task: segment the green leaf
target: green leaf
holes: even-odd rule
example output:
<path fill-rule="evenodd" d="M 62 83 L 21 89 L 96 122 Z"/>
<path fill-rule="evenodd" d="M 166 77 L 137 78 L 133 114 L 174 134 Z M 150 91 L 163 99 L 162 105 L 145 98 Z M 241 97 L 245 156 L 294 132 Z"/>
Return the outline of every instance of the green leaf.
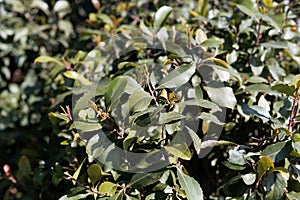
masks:
<path fill-rule="evenodd" d="M 266 200 L 283 199 L 285 191 L 285 188 L 287 188 L 287 180 L 283 177 L 281 173 L 276 173 L 275 176 L 275 180 L 271 187 L 271 189 L 267 194 L 265 198 Z"/>
<path fill-rule="evenodd" d="M 150 94 L 144 91 L 136 91 L 131 95 L 130 96 L 128 100 L 129 105 L 129 109 L 130 113 L 134 113 L 136 112 L 145 110 L 149 105 L 153 98 Z"/>
<path fill-rule="evenodd" d="M 201 29 L 200 28 L 196 30 L 195 36 L 195 40 L 196 40 L 198 44 L 200 44 L 205 41 L 207 40 L 207 36 L 205 32 Z"/>
<path fill-rule="evenodd" d="M 269 8 L 273 7 L 272 6 L 273 0 L 263 0 L 264 5 Z"/>
<path fill-rule="evenodd" d="M 65 65 L 61 62 L 51 57 L 47 56 L 41 56 L 37 57 L 34 61 L 34 63 L 43 63 L 52 62 L 62 66 L 63 66 Z"/>
<path fill-rule="evenodd" d="M 91 181 L 91 182 L 93 185 L 102 178 L 102 169 L 100 165 L 96 164 L 92 164 L 87 170 L 88 175 Z"/>
<path fill-rule="evenodd" d="M 284 24 L 285 18 L 284 13 L 282 12 L 280 12 L 276 14 L 266 15 L 262 15 L 262 19 L 265 21 L 269 22 L 278 32 L 280 32 Z"/>
<path fill-rule="evenodd" d="M 200 15 L 206 17 L 208 13 L 208 0 L 198 0 L 198 5 L 197 10 Z"/>
<path fill-rule="evenodd" d="M 300 142 L 300 134 L 298 133 L 296 133 L 292 135 L 292 141 L 295 142 Z"/>
<path fill-rule="evenodd" d="M 179 182 L 181 186 L 184 190 L 186 194 L 188 200 L 202 200 L 204 199 L 202 190 L 198 182 L 193 178 L 183 173 L 183 172 L 178 166 L 177 169 L 177 174 Z"/>
<path fill-rule="evenodd" d="M 290 85 L 294 86 L 296 89 L 300 88 L 300 74 L 298 74 L 295 76 L 294 77 L 291 82 Z"/>
<path fill-rule="evenodd" d="M 229 141 L 221 140 L 206 140 L 204 141 L 203 141 L 201 145 L 201 149 L 206 148 L 218 146 L 225 146 L 232 145 L 236 146 L 237 144 L 233 142 Z"/>
<path fill-rule="evenodd" d="M 250 174 L 246 174 L 241 176 L 243 180 L 246 185 L 253 185 L 251 184 L 255 183 L 256 178 L 256 174 L 252 173 L 248 173 Z"/>
<path fill-rule="evenodd" d="M 264 156 L 268 156 L 274 162 L 278 162 L 288 157 L 288 156 L 292 150 L 292 147 L 291 142 L 287 141 L 283 141 L 285 142 L 278 142 L 278 143 L 267 146 L 263 151 L 261 155 Z"/>
<path fill-rule="evenodd" d="M 268 67 L 268 69 L 272 76 L 276 81 L 279 81 L 281 78 L 286 76 L 285 70 L 282 68 L 280 66 L 278 62 L 275 58 L 271 58 L 267 60 L 266 64 Z"/>
<path fill-rule="evenodd" d="M 295 88 L 295 87 L 287 85 L 287 84 L 280 83 L 271 87 L 272 90 L 275 90 L 281 93 L 285 94 L 289 96 L 294 96 Z"/>
<path fill-rule="evenodd" d="M 274 164 L 272 160 L 267 156 L 261 156 L 258 162 L 257 171 L 258 171 L 258 175 L 259 179 L 263 174 L 266 174 L 264 173 L 272 168 L 274 168 Z"/>
<path fill-rule="evenodd" d="M 238 81 L 239 85 L 243 84 L 242 83 L 242 79 L 240 74 L 233 68 L 227 63 L 225 61 L 218 58 L 212 57 L 213 58 L 208 58 L 203 61 L 202 65 L 207 65 L 217 69 L 226 71 L 227 72 Z M 200 66 L 201 68 L 201 65 Z"/>
<path fill-rule="evenodd" d="M 157 12 L 156 12 L 154 17 L 154 21 L 153 25 L 155 30 L 155 35 L 159 30 L 163 25 L 164 25 L 167 20 L 168 17 L 171 13 L 173 9 L 171 7 L 167 6 L 163 6 L 159 8 Z"/>
<path fill-rule="evenodd" d="M 229 150 L 229 156 L 228 161 L 233 164 L 238 165 L 244 165 L 246 164 L 245 155 L 245 151 L 239 148 L 240 147 L 236 147 L 233 149 Z"/>
<path fill-rule="evenodd" d="M 243 12 L 249 16 L 255 19 L 258 19 L 258 17 L 257 17 L 259 13 L 257 9 L 256 7 L 255 9 L 254 2 L 250 0 L 242 0 L 240 4 L 237 4 L 237 7 Z"/>
<path fill-rule="evenodd" d="M 161 124 L 165 124 L 176 121 L 180 120 L 185 118 L 186 117 L 177 112 L 173 111 L 172 112 L 162 113 L 160 113 L 159 118 L 159 119 L 158 123 Z"/>
<path fill-rule="evenodd" d="M 122 190 L 121 189 L 118 193 L 109 198 L 109 200 L 123 200 L 124 198 L 124 191 Z"/>
<path fill-rule="evenodd" d="M 77 129 L 81 131 L 81 133 L 93 131 L 101 130 L 102 127 L 97 120 L 93 120 L 83 121 L 76 120 L 70 127 L 70 129 L 76 128 Z"/>
<path fill-rule="evenodd" d="M 117 189 L 117 184 L 111 182 L 105 181 L 102 183 L 101 184 L 98 189 L 101 194 L 112 196 L 114 195 Z"/>
<path fill-rule="evenodd" d="M 211 83 L 213 84 L 208 84 L 210 85 L 203 88 L 207 91 L 209 97 L 212 101 L 220 106 L 221 106 L 233 109 L 235 106 L 237 102 L 237 101 L 233 92 L 232 88 L 228 87 L 221 87 L 217 84 Z"/>
<path fill-rule="evenodd" d="M 22 155 L 18 162 L 19 172 L 18 170 L 18 175 L 19 179 L 21 177 L 29 177 L 31 172 L 31 165 L 29 160 L 28 157 L 23 155 L 23 157 Z"/>
<path fill-rule="evenodd" d="M 261 43 L 261 45 L 267 48 L 282 49 L 287 49 L 288 47 L 288 45 L 286 41 L 276 41 L 270 40 L 267 42 Z"/>
<path fill-rule="evenodd" d="M 130 181 L 127 187 L 131 187 L 139 189 L 141 189 L 156 182 L 158 182 L 161 177 L 163 173 L 163 170 L 162 172 L 158 172 L 144 173 L 140 173 L 133 175 L 133 176 Z"/>
<path fill-rule="evenodd" d="M 266 107 L 264 107 L 256 105 L 249 106 L 246 104 L 242 104 L 242 111 L 244 115 L 253 116 L 253 115 L 261 119 L 265 122 L 268 122 L 271 118 L 270 114 Z"/>
<path fill-rule="evenodd" d="M 202 112 L 199 116 L 199 118 L 203 120 L 207 120 L 216 124 L 220 125 L 224 125 L 224 123 L 219 120 L 216 116 L 211 113 Z"/>
<path fill-rule="evenodd" d="M 61 121 L 62 120 L 66 121 L 67 124 L 68 122 L 69 124 L 70 120 L 65 114 L 51 112 L 49 113 L 48 114 L 49 120 L 50 120 L 53 125 L 54 125 Z"/>
<path fill-rule="evenodd" d="M 189 100 L 177 103 L 178 106 L 184 106 L 188 105 L 199 106 L 203 108 L 211 109 L 213 111 L 211 112 L 217 111 L 221 111 L 220 107 L 216 104 L 208 100 L 202 99 L 191 99 L 193 100 Z"/>
<path fill-rule="evenodd" d="M 286 194 L 286 195 L 288 199 L 289 200 L 298 200 L 300 197 L 300 192 L 296 192 L 292 191 Z"/>
<path fill-rule="evenodd" d="M 183 144 L 174 144 L 171 146 L 172 145 L 164 146 L 165 150 L 176 157 L 180 158 L 184 160 L 190 160 L 191 158 L 191 153 L 186 143 L 181 143 Z"/>
<path fill-rule="evenodd" d="M 92 82 L 91 82 L 82 75 L 74 71 L 67 71 L 63 73 L 66 77 L 71 79 L 78 80 L 81 84 L 86 85 L 92 85 Z"/>
<path fill-rule="evenodd" d="M 72 176 L 75 180 L 73 180 L 72 179 L 73 185 L 76 185 L 76 181 L 74 181 L 77 180 L 78 179 L 81 169 L 86 159 L 87 158 L 85 158 L 80 165 L 73 175 L 74 176 Z"/>
<path fill-rule="evenodd" d="M 191 77 L 195 72 L 196 66 L 193 64 L 185 64 L 181 66 L 172 71 L 165 77 L 160 81 L 159 85 L 156 89 L 170 88 L 174 88 L 179 87 L 183 85 L 189 81 Z"/>
<path fill-rule="evenodd" d="M 215 38 L 210 38 L 200 43 L 202 44 L 199 45 L 206 47 L 218 47 L 224 43 L 224 40 L 223 39 Z"/>
<path fill-rule="evenodd" d="M 224 161 L 223 164 L 230 169 L 235 170 L 243 170 L 247 167 L 245 166 L 244 166 L 233 164 L 227 161 Z"/>
<path fill-rule="evenodd" d="M 192 139 L 194 148 L 195 148 L 197 155 L 201 154 L 200 153 L 201 147 L 201 139 L 199 137 L 193 130 L 186 126 L 185 129 L 186 127 L 187 131 Z"/>
<path fill-rule="evenodd" d="M 113 23 L 109 16 L 105 14 L 101 13 L 102 14 L 98 14 L 97 16 L 100 20 L 106 24 L 113 25 Z"/>

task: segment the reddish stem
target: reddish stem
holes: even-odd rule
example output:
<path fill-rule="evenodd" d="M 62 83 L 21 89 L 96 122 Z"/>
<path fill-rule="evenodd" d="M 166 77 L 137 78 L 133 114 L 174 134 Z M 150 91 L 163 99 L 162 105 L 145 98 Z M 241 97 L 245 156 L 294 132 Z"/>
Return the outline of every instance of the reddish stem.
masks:
<path fill-rule="evenodd" d="M 295 108 L 297 104 L 298 100 L 298 89 L 297 89 L 294 96 L 294 100 L 292 106 L 292 110 L 290 114 L 289 122 L 288 127 L 288 131 L 290 132 L 290 136 L 292 136 L 292 129 L 291 131 L 292 127 L 293 121 L 295 113 Z"/>

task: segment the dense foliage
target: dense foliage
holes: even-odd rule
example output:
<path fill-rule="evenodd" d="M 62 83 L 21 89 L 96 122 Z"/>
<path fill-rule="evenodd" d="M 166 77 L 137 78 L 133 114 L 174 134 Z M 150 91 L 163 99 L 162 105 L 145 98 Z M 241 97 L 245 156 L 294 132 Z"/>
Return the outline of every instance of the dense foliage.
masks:
<path fill-rule="evenodd" d="M 205 199 L 300 199 L 300 163 L 299 102 L 300 30 L 299 25 L 300 3 L 293 1 L 252 0 L 230 1 L 113 1 L 101 1 L 1 0 L 0 5 L 0 64 L 0 134 L 1 163 L 3 170 L 0 179 L 0 195 L 7 199 Z"/>

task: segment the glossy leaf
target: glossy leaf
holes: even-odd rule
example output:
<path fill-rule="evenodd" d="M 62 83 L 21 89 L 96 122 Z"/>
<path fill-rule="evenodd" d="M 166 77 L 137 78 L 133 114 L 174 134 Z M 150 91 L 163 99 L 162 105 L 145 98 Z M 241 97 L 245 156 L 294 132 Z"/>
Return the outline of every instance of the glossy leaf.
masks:
<path fill-rule="evenodd" d="M 117 189 L 117 184 L 111 182 L 105 181 L 103 182 L 102 182 L 98 189 L 98 191 L 102 194 L 108 195 L 109 196 L 113 196 L 115 193 Z"/>
<path fill-rule="evenodd" d="M 64 64 L 60 61 L 59 61 L 54 58 L 47 56 L 41 56 L 37 57 L 34 61 L 34 63 L 45 63 L 52 62 L 59 65 L 64 66 Z"/>
<path fill-rule="evenodd" d="M 292 150 L 292 146 L 290 142 L 286 141 L 284 142 L 279 142 L 275 144 L 270 145 L 268 146 L 263 150 L 261 155 L 264 156 L 268 156 L 273 162 L 277 162 L 284 159 L 289 155 Z"/>
<path fill-rule="evenodd" d="M 159 86 L 155 89 L 170 88 L 174 88 L 179 87 L 183 85 L 188 82 L 191 77 L 195 72 L 195 65 L 193 64 L 185 64 L 181 66 L 172 71 L 165 77 L 159 82 Z"/>
<path fill-rule="evenodd" d="M 264 156 L 260 157 L 260 158 L 257 165 L 258 165 L 257 168 L 259 178 L 265 173 L 272 168 L 274 168 L 274 164 L 272 160 L 268 157 L 267 156 Z"/>
<path fill-rule="evenodd" d="M 66 71 L 65 73 L 64 71 L 64 76 L 65 76 L 71 79 L 78 80 L 81 84 L 86 85 L 92 85 L 92 82 L 91 82 L 82 75 L 77 73 L 78 72 L 72 71 Z"/>
<path fill-rule="evenodd" d="M 235 107 L 237 101 L 233 92 L 232 88 L 226 87 L 220 87 L 212 85 L 208 85 L 210 86 L 205 87 L 205 89 L 207 92 L 209 97 L 212 101 L 220 106 L 221 106 L 234 109 L 233 108 Z"/>
<path fill-rule="evenodd" d="M 155 30 L 156 30 L 155 32 L 156 34 L 163 25 L 164 25 L 167 20 L 173 9 L 171 7 L 167 6 L 164 6 L 160 7 L 156 13 L 155 12 L 153 27 L 154 25 Z"/>
<path fill-rule="evenodd" d="M 84 159 L 73 175 L 72 177 L 73 177 L 74 179 L 76 179 L 72 181 L 74 186 L 76 183 L 76 181 L 74 181 L 78 179 L 79 175 L 81 171 L 81 169 L 83 165 L 84 164 L 86 159 Z"/>

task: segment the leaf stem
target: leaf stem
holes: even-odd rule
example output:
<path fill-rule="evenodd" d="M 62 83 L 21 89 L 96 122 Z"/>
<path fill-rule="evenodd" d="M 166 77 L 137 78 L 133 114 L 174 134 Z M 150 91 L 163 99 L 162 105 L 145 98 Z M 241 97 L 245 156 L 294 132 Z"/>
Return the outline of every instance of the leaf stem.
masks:
<path fill-rule="evenodd" d="M 297 89 L 294 96 L 294 102 L 293 100 L 292 108 L 289 119 L 288 130 L 290 132 L 290 136 L 292 136 L 292 129 L 293 121 L 295 114 L 295 108 L 297 104 L 298 100 L 298 89 Z"/>

